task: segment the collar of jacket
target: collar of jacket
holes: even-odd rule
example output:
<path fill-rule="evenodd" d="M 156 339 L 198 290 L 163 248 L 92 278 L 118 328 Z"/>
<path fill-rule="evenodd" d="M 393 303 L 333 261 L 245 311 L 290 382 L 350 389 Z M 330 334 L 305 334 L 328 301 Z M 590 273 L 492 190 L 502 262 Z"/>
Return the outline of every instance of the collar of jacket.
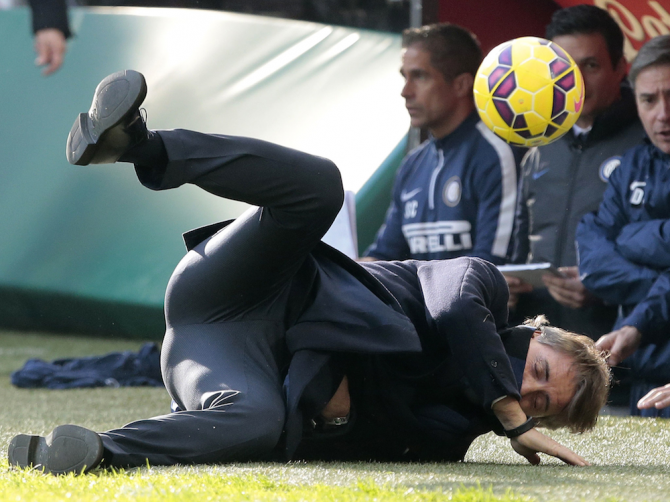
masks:
<path fill-rule="evenodd" d="M 521 325 L 519 326 L 511 327 L 503 330 L 499 333 L 508 356 L 513 370 L 519 392 L 521 389 L 523 375 L 525 367 L 530 341 L 535 330 L 533 326 Z"/>
<path fill-rule="evenodd" d="M 654 145 L 648 137 L 644 137 L 644 144 L 646 145 L 648 154 L 651 159 L 657 159 L 665 163 L 670 163 L 670 155 L 663 152 Z"/>
<path fill-rule="evenodd" d="M 441 138 L 436 138 L 430 135 L 430 139 L 438 149 L 443 150 L 448 145 L 453 142 L 460 142 L 463 135 L 477 124 L 479 120 L 479 116 L 476 110 L 475 110 L 460 123 L 454 131 Z"/>

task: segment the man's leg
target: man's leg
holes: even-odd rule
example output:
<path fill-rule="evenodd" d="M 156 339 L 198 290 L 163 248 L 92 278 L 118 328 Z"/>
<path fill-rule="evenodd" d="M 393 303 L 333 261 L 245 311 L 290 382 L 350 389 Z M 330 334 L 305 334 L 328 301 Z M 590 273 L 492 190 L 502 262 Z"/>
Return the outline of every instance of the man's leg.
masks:
<path fill-rule="evenodd" d="M 154 464 L 247 460 L 267 454 L 278 442 L 283 426 L 285 412 L 281 388 L 281 367 L 285 365 L 284 326 L 293 278 L 309 252 L 327 229 L 339 208 L 341 189 L 338 173 L 329 161 L 255 140 L 205 135 L 188 131 L 167 131 L 159 133 L 166 146 L 168 162 L 163 168 L 136 166 L 138 176 L 148 186 L 159 189 L 168 188 L 189 182 L 216 194 L 262 206 L 248 211 L 236 221 L 190 251 L 177 267 L 168 285 L 165 305 L 168 328 L 162 352 L 162 367 L 167 389 L 184 412 L 139 422 L 101 435 L 107 451 L 107 462 L 112 465 L 141 465 L 148 461 Z"/>
<path fill-rule="evenodd" d="M 253 458 L 269 452 L 278 440 L 283 426 L 284 410 L 280 378 L 286 310 L 293 277 L 333 221 L 342 202 L 343 193 L 338 170 L 330 161 L 255 140 L 206 135 L 185 131 L 166 131 L 146 142 L 123 141 L 124 127 L 137 127 L 136 108 L 119 112 L 121 122 L 109 125 L 110 130 L 99 129 L 85 153 L 93 159 L 100 152 L 134 162 L 141 182 L 152 189 L 166 189 L 190 182 L 214 194 L 260 206 L 245 213 L 242 217 L 188 253 L 175 270 L 166 293 L 166 314 L 168 333 L 162 354 L 164 378 L 172 395 L 186 411 L 135 423 L 101 435 L 110 465 L 142 465 L 147 461 L 158 464 L 220 461 Z M 157 141 L 163 141 L 167 155 L 155 155 Z M 135 146 L 131 150 L 113 151 L 116 144 Z M 81 116 L 70 134 L 81 134 Z M 114 145 L 104 144 L 107 136 L 114 137 Z M 97 95 L 94 104 L 105 105 Z M 68 139 L 68 146 L 81 143 Z"/>
<path fill-rule="evenodd" d="M 285 360 L 283 344 L 284 332 L 281 323 L 264 320 L 241 322 L 204 323 L 168 329 L 163 346 L 162 356 L 166 385 L 184 411 L 133 422 L 122 427 L 99 434 L 75 426 L 59 426 L 50 437 L 19 435 L 13 439 L 9 448 L 9 465 L 40 467 L 51 473 L 81 472 L 96 467 L 104 459 L 104 467 L 126 467 L 154 465 L 193 464 L 266 459 L 278 444 L 284 427 L 285 408 L 280 369 Z"/>
<path fill-rule="evenodd" d="M 264 321 L 242 321 L 238 323 L 192 325 L 187 330 L 171 329 L 165 336 L 163 359 L 167 386 L 184 411 L 134 422 L 123 427 L 100 434 L 105 450 L 105 465 L 119 467 L 132 466 L 184 464 L 242 461 L 266 458 L 278 443 L 284 426 L 285 406 L 282 393 L 278 361 L 281 361 L 280 344 L 284 335 L 274 324 Z"/>
<path fill-rule="evenodd" d="M 188 254 L 175 269 L 166 293 L 166 316 L 183 324 L 203 321 L 218 322 L 224 317 L 231 320 L 263 300 L 284 290 L 309 253 L 329 228 L 341 207 L 343 196 L 340 174 L 335 165 L 328 160 L 254 139 L 208 135 L 190 131 L 177 130 L 158 132 L 165 145 L 168 161 L 163 169 L 135 164 L 138 177 L 145 186 L 159 190 L 176 187 L 188 183 L 221 197 L 245 202 L 255 206 Z"/>

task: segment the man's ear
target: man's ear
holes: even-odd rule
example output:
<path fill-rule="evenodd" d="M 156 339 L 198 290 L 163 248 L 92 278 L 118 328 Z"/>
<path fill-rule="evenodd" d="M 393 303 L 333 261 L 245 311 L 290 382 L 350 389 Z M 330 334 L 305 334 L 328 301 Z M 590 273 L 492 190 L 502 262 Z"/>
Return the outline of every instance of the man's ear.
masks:
<path fill-rule="evenodd" d="M 539 329 L 536 329 L 533 333 L 532 337 L 533 339 L 539 337 L 542 333 L 543 332 Z"/>
<path fill-rule="evenodd" d="M 458 97 L 461 98 L 468 96 L 472 97 L 474 78 L 470 73 L 463 73 L 453 78 L 454 88 Z"/>

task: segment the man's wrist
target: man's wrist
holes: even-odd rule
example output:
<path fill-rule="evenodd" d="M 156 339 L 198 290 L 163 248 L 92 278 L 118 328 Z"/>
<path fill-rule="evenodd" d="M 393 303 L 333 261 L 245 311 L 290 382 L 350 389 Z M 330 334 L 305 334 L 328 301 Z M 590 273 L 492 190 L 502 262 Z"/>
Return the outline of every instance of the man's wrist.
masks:
<path fill-rule="evenodd" d="M 512 396 L 506 396 L 494 402 L 491 408 L 505 430 L 512 430 L 522 425 L 527 421 L 527 417 L 516 398 Z"/>
<path fill-rule="evenodd" d="M 536 426 L 536 422 L 533 417 L 529 417 L 524 423 L 512 429 L 504 429 L 505 436 L 511 439 L 515 438 L 527 432 Z"/>

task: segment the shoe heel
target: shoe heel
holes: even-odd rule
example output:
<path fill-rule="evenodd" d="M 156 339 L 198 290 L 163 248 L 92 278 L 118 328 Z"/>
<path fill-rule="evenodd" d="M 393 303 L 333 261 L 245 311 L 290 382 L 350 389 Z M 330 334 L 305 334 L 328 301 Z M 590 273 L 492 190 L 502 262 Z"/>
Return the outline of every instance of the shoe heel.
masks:
<path fill-rule="evenodd" d="M 8 461 L 9 465 L 17 466 L 23 468 L 33 466 L 35 457 L 35 453 L 37 449 L 40 437 L 32 435 L 18 435 L 11 440 L 8 450 Z"/>
<path fill-rule="evenodd" d="M 98 136 L 94 135 L 93 126 L 87 113 L 80 113 L 73 125 L 67 140 L 66 155 L 68 162 L 75 165 L 88 165 L 93 157 Z"/>
<path fill-rule="evenodd" d="M 101 438 L 93 431 L 73 425 L 64 425 L 56 427 L 47 437 L 31 435 L 18 435 L 11 440 L 8 450 L 8 461 L 11 466 L 22 468 L 32 467 L 37 470 L 57 475 L 70 473 L 81 474 L 96 468 L 102 461 L 104 450 Z"/>
<path fill-rule="evenodd" d="M 52 474 L 66 474 L 72 472 L 76 474 L 86 473 L 98 466 L 102 460 L 104 449 L 100 437 L 93 431 L 74 425 L 62 425 L 57 427 L 45 439 L 46 448 L 43 452 L 45 471 Z"/>

